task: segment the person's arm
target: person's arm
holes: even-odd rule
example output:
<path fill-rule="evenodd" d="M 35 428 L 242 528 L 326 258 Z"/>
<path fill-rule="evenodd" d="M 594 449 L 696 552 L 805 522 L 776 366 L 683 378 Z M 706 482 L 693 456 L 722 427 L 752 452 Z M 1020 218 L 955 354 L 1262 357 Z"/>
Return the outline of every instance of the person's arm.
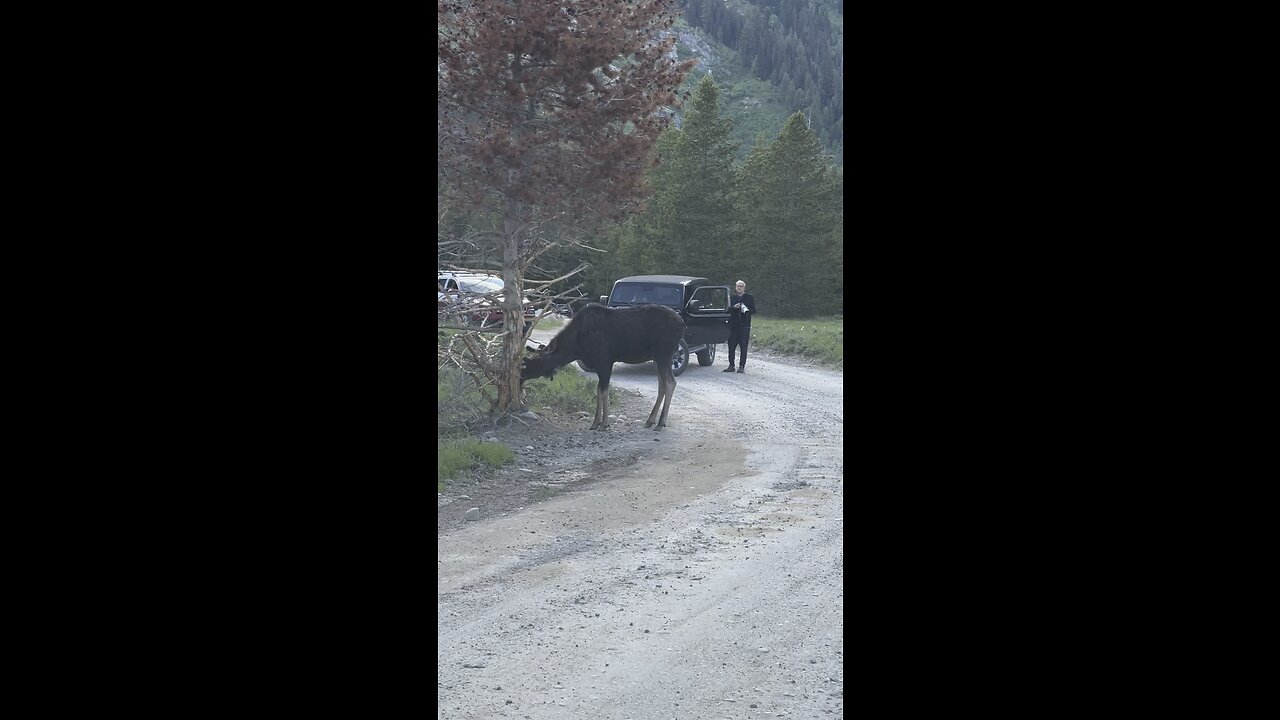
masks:
<path fill-rule="evenodd" d="M 754 315 L 757 311 L 756 306 L 753 295 L 749 294 L 744 295 L 743 300 L 747 307 L 750 312 L 749 314 Z"/>

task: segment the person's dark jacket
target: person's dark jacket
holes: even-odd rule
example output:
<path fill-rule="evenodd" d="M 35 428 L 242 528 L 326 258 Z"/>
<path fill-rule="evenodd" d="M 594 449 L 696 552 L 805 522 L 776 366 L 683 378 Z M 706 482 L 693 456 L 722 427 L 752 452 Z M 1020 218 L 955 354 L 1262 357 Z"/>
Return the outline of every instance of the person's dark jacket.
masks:
<path fill-rule="evenodd" d="M 750 293 L 745 293 L 741 295 L 732 294 L 730 297 L 729 303 L 730 307 L 730 327 L 750 327 L 751 323 L 751 319 L 756 313 L 756 306 L 754 298 Z M 733 307 L 740 303 L 745 304 L 750 312 L 742 313 L 739 308 Z"/>

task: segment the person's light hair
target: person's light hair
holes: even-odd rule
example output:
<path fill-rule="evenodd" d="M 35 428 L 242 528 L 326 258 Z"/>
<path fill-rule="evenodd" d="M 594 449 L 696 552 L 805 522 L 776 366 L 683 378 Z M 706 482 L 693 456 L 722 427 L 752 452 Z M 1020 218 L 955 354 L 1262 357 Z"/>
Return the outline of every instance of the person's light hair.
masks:
<path fill-rule="evenodd" d="M 741 285 L 745 286 L 746 285 L 745 281 L 741 280 L 737 280 L 739 281 L 736 281 L 735 286 L 736 288 L 736 285 Z"/>

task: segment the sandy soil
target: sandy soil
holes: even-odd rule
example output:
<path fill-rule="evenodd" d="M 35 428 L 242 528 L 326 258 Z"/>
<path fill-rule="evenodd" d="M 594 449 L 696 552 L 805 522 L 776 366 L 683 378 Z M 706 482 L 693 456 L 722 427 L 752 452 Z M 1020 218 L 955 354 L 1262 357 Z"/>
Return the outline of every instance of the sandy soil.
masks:
<path fill-rule="evenodd" d="M 657 432 L 642 427 L 658 387 L 653 365 L 616 365 L 612 383 L 624 391 L 616 425 L 607 432 L 586 431 L 591 420 L 550 416 L 530 425 L 503 429 L 496 434 L 519 454 L 514 465 L 451 487 L 438 500 L 438 718 L 493 718 L 709 719 L 765 717 L 812 718 L 840 716 L 843 710 L 843 379 L 840 373 L 753 353 L 745 374 L 726 374 L 723 351 L 713 367 L 692 366 L 678 380 L 667 429 Z M 479 508 L 480 520 L 465 523 L 461 516 L 471 507 Z"/>

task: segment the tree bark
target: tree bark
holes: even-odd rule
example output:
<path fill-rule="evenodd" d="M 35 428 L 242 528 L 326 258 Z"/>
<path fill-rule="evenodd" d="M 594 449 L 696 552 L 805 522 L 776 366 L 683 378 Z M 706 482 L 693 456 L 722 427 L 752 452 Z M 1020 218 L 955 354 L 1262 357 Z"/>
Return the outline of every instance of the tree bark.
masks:
<path fill-rule="evenodd" d="M 503 217 L 502 266 L 504 289 L 502 301 L 503 322 L 506 332 L 502 345 L 502 361 L 498 385 L 498 405 L 496 409 L 499 414 L 520 412 L 524 410 L 521 394 L 520 368 L 523 349 L 523 322 L 522 305 L 523 295 L 519 275 L 519 233 L 521 229 L 522 202 L 508 194 L 505 200 Z M 511 58 L 511 73 L 514 82 L 520 83 L 522 54 L 518 47 Z M 517 114 L 512 112 L 513 121 L 510 134 L 512 142 L 518 146 L 521 133 L 521 124 Z"/>
<path fill-rule="evenodd" d="M 506 333 L 503 337 L 501 375 L 498 385 L 499 393 L 497 413 L 519 412 L 524 410 L 520 395 L 520 369 L 523 347 L 523 333 L 522 294 L 518 270 L 520 219 L 521 203 L 509 197 L 505 203 L 502 271 L 504 283 L 504 291 L 501 304 Z"/>

